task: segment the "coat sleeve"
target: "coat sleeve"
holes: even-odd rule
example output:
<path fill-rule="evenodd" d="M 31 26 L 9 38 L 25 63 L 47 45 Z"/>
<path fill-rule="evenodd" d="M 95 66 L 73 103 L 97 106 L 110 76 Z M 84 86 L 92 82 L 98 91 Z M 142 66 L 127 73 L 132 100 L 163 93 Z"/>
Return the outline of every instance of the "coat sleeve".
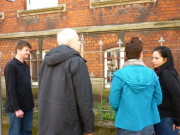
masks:
<path fill-rule="evenodd" d="M 165 86 L 167 89 L 169 93 L 172 100 L 172 106 L 174 119 L 176 126 L 180 126 L 180 85 L 178 79 L 173 74 L 166 70 L 163 73 L 162 77 L 163 77 L 164 82 Z"/>
<path fill-rule="evenodd" d="M 89 75 L 86 64 L 85 64 L 84 60 L 83 60 L 79 58 L 78 63 L 77 62 L 72 65 L 77 65 L 77 67 L 72 66 L 71 69 L 73 73 L 73 85 L 75 90 L 75 94 L 78 107 L 80 116 L 83 123 L 84 131 L 86 133 L 93 133 L 94 131 L 94 120 L 93 105 L 92 88 Z"/>
<path fill-rule="evenodd" d="M 155 83 L 155 87 L 154 85 L 155 89 L 153 95 L 153 97 L 155 100 L 158 106 L 159 105 L 162 103 L 162 92 L 159 81 L 156 74 L 154 76 Z"/>
<path fill-rule="evenodd" d="M 112 82 L 110 91 L 109 102 L 114 111 L 118 111 L 119 106 L 120 102 L 121 95 L 122 89 L 122 83 L 121 79 L 114 74 Z"/>
<path fill-rule="evenodd" d="M 6 86 L 6 90 L 10 100 L 11 104 L 12 104 L 15 111 L 20 110 L 20 106 L 18 100 L 16 89 L 16 70 L 15 66 L 11 65 L 12 64 L 7 64 L 6 68 L 5 69 L 5 76 Z"/>

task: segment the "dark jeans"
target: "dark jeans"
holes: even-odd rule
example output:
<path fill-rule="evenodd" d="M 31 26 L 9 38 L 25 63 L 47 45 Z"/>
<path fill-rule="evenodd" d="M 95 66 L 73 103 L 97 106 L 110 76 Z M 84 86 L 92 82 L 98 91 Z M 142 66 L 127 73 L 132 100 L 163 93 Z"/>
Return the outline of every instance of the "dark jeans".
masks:
<path fill-rule="evenodd" d="M 8 135 L 32 135 L 32 126 L 33 114 L 33 110 L 29 110 L 31 111 L 26 111 L 24 112 L 24 116 L 25 117 L 21 118 L 16 117 L 15 113 L 8 113 L 9 123 L 10 125 Z"/>
<path fill-rule="evenodd" d="M 117 128 L 117 135 L 153 135 L 154 129 L 154 127 L 153 126 L 149 126 L 147 127 L 146 127 L 139 131 L 132 131 L 119 128 Z"/>
<path fill-rule="evenodd" d="M 157 124 L 155 124 L 154 128 L 155 126 L 155 131 L 156 135 L 178 135 L 179 130 L 175 129 L 177 130 L 173 130 L 173 126 L 174 122 L 173 118 L 161 118 L 161 122 Z"/>

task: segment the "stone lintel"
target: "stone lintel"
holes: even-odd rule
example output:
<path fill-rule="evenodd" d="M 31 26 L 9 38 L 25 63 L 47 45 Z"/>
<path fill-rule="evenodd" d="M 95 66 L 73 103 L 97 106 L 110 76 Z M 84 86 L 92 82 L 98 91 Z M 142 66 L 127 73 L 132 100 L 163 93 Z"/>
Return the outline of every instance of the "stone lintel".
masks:
<path fill-rule="evenodd" d="M 82 27 L 76 27 L 72 28 L 74 29 L 79 33 L 103 33 L 111 32 L 128 31 L 138 30 L 139 31 L 144 29 L 149 30 L 161 30 L 165 29 L 178 30 L 176 29 L 180 28 L 180 20 L 173 20 L 171 21 L 164 21 L 152 22 L 134 23 L 127 24 L 113 25 L 92 26 Z M 8 33 L 0 34 L 0 40 L 6 39 L 21 38 L 39 37 L 54 36 L 62 29 L 54 29 L 52 30 L 37 31 L 27 32 L 20 32 Z"/>
<path fill-rule="evenodd" d="M 44 14 L 58 12 L 65 12 L 66 10 L 66 4 L 58 4 L 60 5 L 56 7 L 46 8 L 39 9 L 27 10 L 17 10 L 17 17 L 29 16 L 30 15 Z"/>
<path fill-rule="evenodd" d="M 99 1 L 95 0 L 91 0 L 90 3 L 90 7 L 93 8 L 106 7 L 111 6 L 122 5 L 133 4 L 146 3 L 155 2 L 158 0 L 101 0 Z"/>

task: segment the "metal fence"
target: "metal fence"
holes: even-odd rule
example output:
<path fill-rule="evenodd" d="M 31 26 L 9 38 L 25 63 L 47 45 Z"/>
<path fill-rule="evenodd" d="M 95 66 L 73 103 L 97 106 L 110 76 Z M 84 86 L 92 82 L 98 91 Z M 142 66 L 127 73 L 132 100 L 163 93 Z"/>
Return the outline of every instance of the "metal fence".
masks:
<path fill-rule="evenodd" d="M 103 42 L 101 39 L 98 44 L 99 46 L 99 50 L 97 51 L 83 51 L 87 49 L 83 46 L 82 52 L 83 50 L 82 56 L 86 59 L 88 60 L 89 75 L 91 79 L 93 89 L 94 103 L 94 109 L 96 116 L 100 119 L 114 120 L 114 112 L 109 105 L 108 100 L 109 93 L 113 76 L 113 72 L 121 68 L 124 62 L 124 48 L 122 45 L 122 41 L 119 39 L 117 42 L 117 47 L 114 47 L 104 51 L 103 46 Z M 44 60 L 39 58 L 42 58 L 49 51 L 47 50 L 40 54 L 39 50 L 38 50 L 31 53 L 31 58 L 26 62 L 29 64 L 31 76 L 33 93 L 35 98 L 35 102 L 38 108 L 38 74 L 41 63 Z M 174 57 L 176 69 L 177 69 L 180 74 L 180 66 L 179 68 L 180 60 L 180 49 L 176 48 L 172 48 L 174 49 L 171 49 Z M 151 68 L 152 68 L 152 50 L 144 50 L 144 61 L 147 66 Z M 4 85 L 5 84 L 0 83 L 1 91 L 1 101 L 5 98 L 4 95 L 5 90 Z M 0 53 L 0 64 L 2 63 L 6 63 L 7 61 L 2 60 L 3 53 Z M 0 74 L 0 82 L 4 82 L 4 78 Z M 4 102 L 0 102 L 2 110 L 4 111 L 3 105 L 2 103 Z M 84 40 L 82 35 L 81 41 L 84 45 Z M 12 57 L 15 55 L 11 52 L 9 55 Z M 162 41 L 159 41 L 162 46 L 163 40 L 163 39 L 159 39 Z M 1 116 L 0 123 L 2 123 L 2 118 Z M 2 73 L 1 67 L 0 69 L 0 73 Z M 35 111 L 36 114 L 39 111 Z M 2 96 L 3 94 L 3 98 L 2 100 Z M 94 59 L 95 57 L 96 61 Z M 91 56 L 93 57 L 88 57 Z"/>

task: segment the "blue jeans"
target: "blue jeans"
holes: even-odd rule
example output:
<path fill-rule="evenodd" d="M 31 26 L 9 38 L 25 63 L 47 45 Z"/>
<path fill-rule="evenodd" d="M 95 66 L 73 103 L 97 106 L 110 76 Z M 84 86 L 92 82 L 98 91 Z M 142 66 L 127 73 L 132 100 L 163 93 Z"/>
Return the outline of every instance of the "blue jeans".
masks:
<path fill-rule="evenodd" d="M 173 118 L 161 118 L 161 122 L 157 124 L 155 124 L 154 128 L 155 126 L 155 131 L 156 135 L 178 135 L 179 130 L 175 129 L 177 130 L 173 130 L 173 126 L 174 122 Z"/>
<path fill-rule="evenodd" d="M 154 128 L 152 124 L 151 126 L 146 127 L 139 131 L 132 131 L 119 128 L 117 128 L 117 135 L 153 135 L 154 131 Z"/>
<path fill-rule="evenodd" d="M 21 118 L 16 117 L 15 113 L 8 113 L 8 117 L 10 126 L 9 128 L 8 135 L 32 135 L 32 126 L 33 114 L 33 110 L 29 110 L 31 111 L 26 111 L 24 112 L 24 116 L 25 117 Z"/>

